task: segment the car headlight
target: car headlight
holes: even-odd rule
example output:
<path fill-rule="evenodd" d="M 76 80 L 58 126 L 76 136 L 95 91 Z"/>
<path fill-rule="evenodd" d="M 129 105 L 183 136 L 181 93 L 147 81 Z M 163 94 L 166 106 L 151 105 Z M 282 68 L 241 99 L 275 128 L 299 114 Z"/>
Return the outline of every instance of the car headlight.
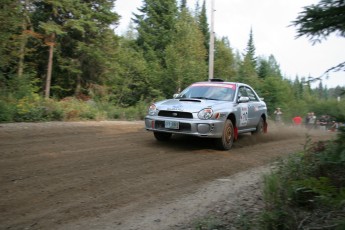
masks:
<path fill-rule="evenodd" d="M 211 119 L 213 115 L 213 110 L 211 108 L 207 108 L 202 110 L 198 113 L 198 118 L 201 119 L 205 120 L 210 119 Z"/>
<path fill-rule="evenodd" d="M 155 114 L 157 110 L 156 105 L 155 104 L 151 104 L 148 109 L 148 114 L 151 115 L 155 115 Z"/>

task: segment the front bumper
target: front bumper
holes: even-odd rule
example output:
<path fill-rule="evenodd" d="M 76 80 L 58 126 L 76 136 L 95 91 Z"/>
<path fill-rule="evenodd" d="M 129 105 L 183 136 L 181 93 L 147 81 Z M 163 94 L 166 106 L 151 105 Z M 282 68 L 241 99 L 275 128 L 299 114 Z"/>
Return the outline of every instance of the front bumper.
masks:
<path fill-rule="evenodd" d="M 201 137 L 219 138 L 222 136 L 224 124 L 225 120 L 204 120 L 198 119 L 192 118 L 194 119 L 173 118 L 169 117 L 151 116 L 145 116 L 145 127 L 147 131 L 165 132 L 169 133 L 189 135 Z M 165 121 L 171 121 L 180 123 L 178 129 L 173 129 L 165 128 Z"/>

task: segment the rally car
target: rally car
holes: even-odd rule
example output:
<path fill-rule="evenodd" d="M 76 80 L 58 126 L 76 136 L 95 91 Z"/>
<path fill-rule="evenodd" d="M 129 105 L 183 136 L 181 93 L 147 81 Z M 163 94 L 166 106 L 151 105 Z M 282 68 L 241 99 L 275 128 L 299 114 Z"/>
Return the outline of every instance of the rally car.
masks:
<path fill-rule="evenodd" d="M 173 134 L 193 135 L 202 138 L 214 138 L 217 149 L 227 150 L 231 149 L 233 142 L 237 139 L 239 134 L 244 133 L 259 134 L 267 132 L 267 108 L 266 104 L 249 85 L 237 82 L 225 82 L 219 79 L 212 79 L 208 81 L 194 83 L 178 94 L 175 94 L 173 99 L 164 100 L 151 104 L 148 109 L 148 113 L 145 119 L 145 129 L 153 132 L 155 138 L 159 141 L 166 141 L 170 139 Z"/>

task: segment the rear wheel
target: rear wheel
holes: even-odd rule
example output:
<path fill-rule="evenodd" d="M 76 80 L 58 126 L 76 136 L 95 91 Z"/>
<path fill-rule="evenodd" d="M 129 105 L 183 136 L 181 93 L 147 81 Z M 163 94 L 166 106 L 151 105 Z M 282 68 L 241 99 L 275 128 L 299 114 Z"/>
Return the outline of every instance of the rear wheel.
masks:
<path fill-rule="evenodd" d="M 263 133 L 264 131 L 264 121 L 262 117 L 261 117 L 259 122 L 256 128 L 256 130 L 251 133 L 254 135 L 258 135 Z"/>
<path fill-rule="evenodd" d="M 167 141 L 171 138 L 172 134 L 171 133 L 159 132 L 154 132 L 154 137 L 159 141 Z"/>
<path fill-rule="evenodd" d="M 234 139 L 234 128 L 232 123 L 230 120 L 226 120 L 225 123 L 222 136 L 221 138 L 215 140 L 216 142 L 216 147 L 221 150 L 228 150 L 232 147 Z"/>

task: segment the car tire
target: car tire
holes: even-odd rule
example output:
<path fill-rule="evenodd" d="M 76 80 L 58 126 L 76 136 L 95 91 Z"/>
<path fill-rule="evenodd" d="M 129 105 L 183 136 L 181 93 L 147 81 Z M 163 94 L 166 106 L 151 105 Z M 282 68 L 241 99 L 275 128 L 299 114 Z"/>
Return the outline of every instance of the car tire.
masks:
<path fill-rule="evenodd" d="M 252 132 L 250 132 L 254 135 L 258 135 L 263 133 L 264 131 L 264 121 L 262 117 L 261 117 L 257 126 L 256 125 L 256 130 Z"/>
<path fill-rule="evenodd" d="M 218 139 L 215 140 L 216 144 L 216 147 L 221 150 L 227 150 L 231 149 L 232 146 L 234 141 L 234 128 L 233 123 L 229 120 L 227 119 L 225 122 L 224 128 L 223 130 L 222 137 Z"/>
<path fill-rule="evenodd" d="M 172 134 L 171 133 L 159 132 L 154 132 L 154 137 L 159 141 L 167 141 L 171 138 Z"/>

